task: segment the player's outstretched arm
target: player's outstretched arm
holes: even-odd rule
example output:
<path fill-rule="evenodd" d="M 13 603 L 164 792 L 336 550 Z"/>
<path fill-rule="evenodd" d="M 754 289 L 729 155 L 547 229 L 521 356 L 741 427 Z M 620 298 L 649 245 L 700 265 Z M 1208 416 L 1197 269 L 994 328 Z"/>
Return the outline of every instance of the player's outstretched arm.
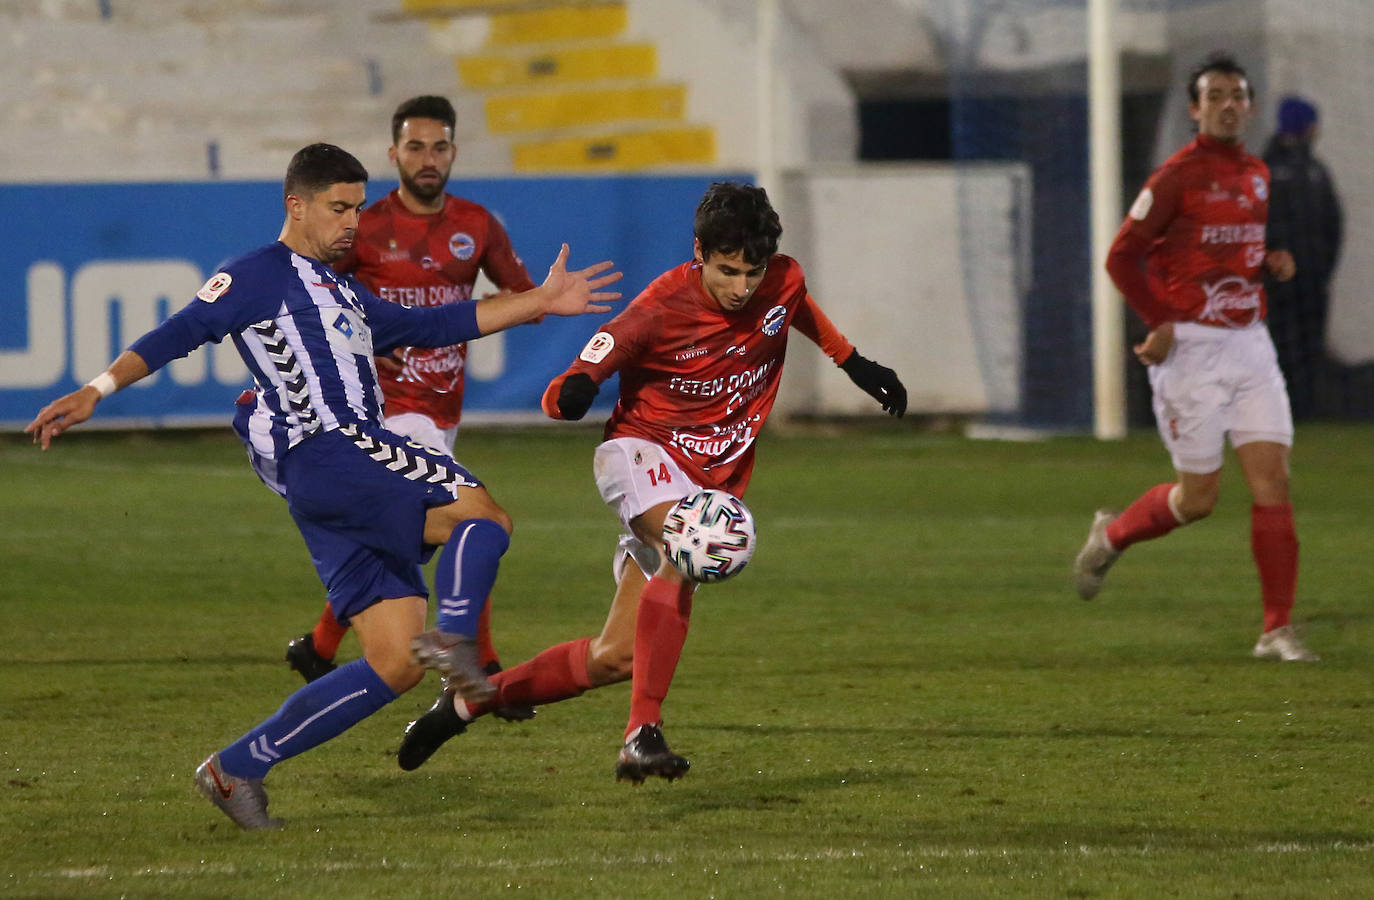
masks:
<path fill-rule="evenodd" d="M 603 261 L 586 268 L 570 272 L 565 268 L 570 247 L 565 243 L 561 248 L 541 288 L 549 293 L 543 312 L 563 316 L 610 312 L 611 307 L 601 304 L 621 298 L 620 292 L 603 292 L 598 290 L 623 278 L 623 272 L 611 272 L 615 264 L 610 261 Z"/>
<path fill-rule="evenodd" d="M 149 370 L 141 355 L 126 349 L 109 368 L 83 387 L 56 400 L 44 407 L 24 430 L 32 435 L 33 442 L 48 450 L 53 439 L 69 428 L 90 418 L 98 402 L 106 396 L 149 375 Z"/>
<path fill-rule="evenodd" d="M 903 416 L 907 406 L 907 391 L 894 371 L 862 356 L 855 349 L 840 367 L 855 384 L 879 402 L 883 409 L 891 415 L 899 417 Z"/>
<path fill-rule="evenodd" d="M 599 392 L 599 387 L 589 374 L 583 371 L 562 376 L 561 383 L 556 382 L 550 386 L 545 410 L 551 417 L 571 421 L 581 420 L 586 414 Z M 557 385 L 556 396 L 551 390 Z"/>
<path fill-rule="evenodd" d="M 477 306 L 477 325 L 483 336 L 547 315 L 569 316 L 609 312 L 611 308 L 605 303 L 621 298 L 620 292 L 608 292 L 599 290 L 621 279 L 624 273 L 608 271 L 615 267 L 612 261 L 603 261 L 583 269 L 568 272 L 566 263 L 570 248 L 564 243 L 543 284 L 531 291 L 481 300 Z"/>

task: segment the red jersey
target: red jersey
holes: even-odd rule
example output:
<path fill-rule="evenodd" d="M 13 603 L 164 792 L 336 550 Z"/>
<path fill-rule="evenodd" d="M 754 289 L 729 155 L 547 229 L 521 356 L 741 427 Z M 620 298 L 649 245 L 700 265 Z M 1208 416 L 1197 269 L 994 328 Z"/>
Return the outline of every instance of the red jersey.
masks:
<path fill-rule="evenodd" d="M 785 357 L 789 330 L 795 327 L 837 363 L 847 358 L 853 348 L 808 295 L 801 266 L 789 256 L 774 254 L 750 302 L 736 312 L 726 312 L 703 288 L 699 264 L 687 262 L 661 275 L 588 342 L 573 365 L 550 384 L 543 397 L 544 412 L 559 419 L 557 401 L 563 380 L 573 373 L 587 373 L 598 385 L 619 371 L 620 396 L 605 429 L 605 438 L 638 437 L 661 445 L 699 484 L 743 495 L 754 465 L 754 443 L 773 406 Z"/>
<path fill-rule="evenodd" d="M 441 213 L 415 214 L 406 208 L 395 190 L 362 212 L 353 250 L 334 267 L 340 271 L 352 272 L 381 299 L 412 306 L 433 306 L 469 300 L 480 269 L 500 288 L 522 293 L 535 287 L 501 223 L 483 206 L 447 194 Z M 456 426 L 461 416 L 465 379 L 466 343 L 440 348 L 399 348 L 403 366 L 401 373 L 378 372 L 388 415 L 414 411 L 430 417 L 441 429 Z"/>
<path fill-rule="evenodd" d="M 1132 207 L 1109 253 L 1107 268 L 1119 290 L 1151 329 L 1166 321 L 1192 321 L 1217 327 L 1243 327 L 1262 320 L 1267 313 L 1262 270 L 1266 254 L 1266 229 L 1270 175 L 1264 161 L 1244 151 L 1243 147 L 1199 135 L 1152 174 Z"/>

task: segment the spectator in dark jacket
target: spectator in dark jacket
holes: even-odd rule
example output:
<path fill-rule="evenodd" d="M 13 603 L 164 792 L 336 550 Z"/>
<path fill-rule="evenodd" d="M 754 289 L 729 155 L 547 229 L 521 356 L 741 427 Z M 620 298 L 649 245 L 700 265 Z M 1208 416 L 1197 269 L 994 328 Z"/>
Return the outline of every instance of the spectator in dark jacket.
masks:
<path fill-rule="evenodd" d="M 1329 304 L 1329 285 L 1339 258 L 1342 240 L 1342 210 L 1327 168 L 1312 152 L 1318 129 L 1318 111 L 1314 105 L 1296 95 L 1283 98 L 1278 109 L 1278 128 L 1262 155 L 1271 172 L 1268 230 L 1269 246 L 1290 250 L 1296 262 L 1296 277 L 1285 283 L 1269 278 L 1265 284 L 1269 302 L 1268 323 L 1287 384 L 1294 419 L 1308 419 L 1317 413 L 1317 383 L 1325 361 L 1324 346 Z"/>

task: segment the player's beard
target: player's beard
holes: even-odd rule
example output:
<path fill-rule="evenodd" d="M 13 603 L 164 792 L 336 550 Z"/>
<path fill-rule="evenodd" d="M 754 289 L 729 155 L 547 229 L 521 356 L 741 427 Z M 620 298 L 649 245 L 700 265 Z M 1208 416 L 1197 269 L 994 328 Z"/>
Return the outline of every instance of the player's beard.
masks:
<path fill-rule="evenodd" d="M 437 181 L 420 184 L 413 177 L 404 173 L 400 173 L 400 180 L 410 194 L 417 199 L 425 203 L 431 203 L 439 197 L 445 189 L 448 177 L 447 173 L 441 173 Z"/>

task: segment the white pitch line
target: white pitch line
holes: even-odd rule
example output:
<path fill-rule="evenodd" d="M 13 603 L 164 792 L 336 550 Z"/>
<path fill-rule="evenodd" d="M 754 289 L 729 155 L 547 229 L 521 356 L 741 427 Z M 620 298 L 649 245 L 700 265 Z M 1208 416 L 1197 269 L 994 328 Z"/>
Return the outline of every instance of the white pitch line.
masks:
<path fill-rule="evenodd" d="M 1166 857 L 1172 854 L 1194 852 L 1187 848 L 1171 849 L 1150 845 L 1128 846 L 1099 846 L 1075 844 L 1049 848 L 1027 847 L 933 847 L 848 849 L 831 847 L 811 851 L 767 854 L 741 850 L 694 858 L 667 854 L 620 856 L 609 855 L 549 857 L 523 860 L 504 857 L 486 860 L 464 860 L 464 868 L 509 870 L 583 868 L 592 863 L 610 868 L 645 864 L 709 865 L 725 863 L 784 863 L 829 862 L 856 859 L 880 861 L 894 857 L 917 859 L 927 858 L 1032 857 L 1043 860 L 1046 856 Z M 253 870 L 229 864 L 202 864 L 192 865 L 147 867 L 120 871 L 109 866 L 61 869 L 32 876 L 37 879 L 79 880 L 120 877 L 162 877 L 185 878 L 200 875 L 227 875 L 250 874 Z M 1236 847 L 1235 852 L 1263 855 L 1273 854 L 1294 855 L 1337 852 L 1360 853 L 1374 852 L 1374 842 L 1337 841 L 1326 843 L 1282 842 Z M 333 861 L 312 865 L 294 865 L 285 867 L 298 873 L 400 870 L 430 870 L 436 866 L 392 861 L 384 857 L 374 861 Z"/>

